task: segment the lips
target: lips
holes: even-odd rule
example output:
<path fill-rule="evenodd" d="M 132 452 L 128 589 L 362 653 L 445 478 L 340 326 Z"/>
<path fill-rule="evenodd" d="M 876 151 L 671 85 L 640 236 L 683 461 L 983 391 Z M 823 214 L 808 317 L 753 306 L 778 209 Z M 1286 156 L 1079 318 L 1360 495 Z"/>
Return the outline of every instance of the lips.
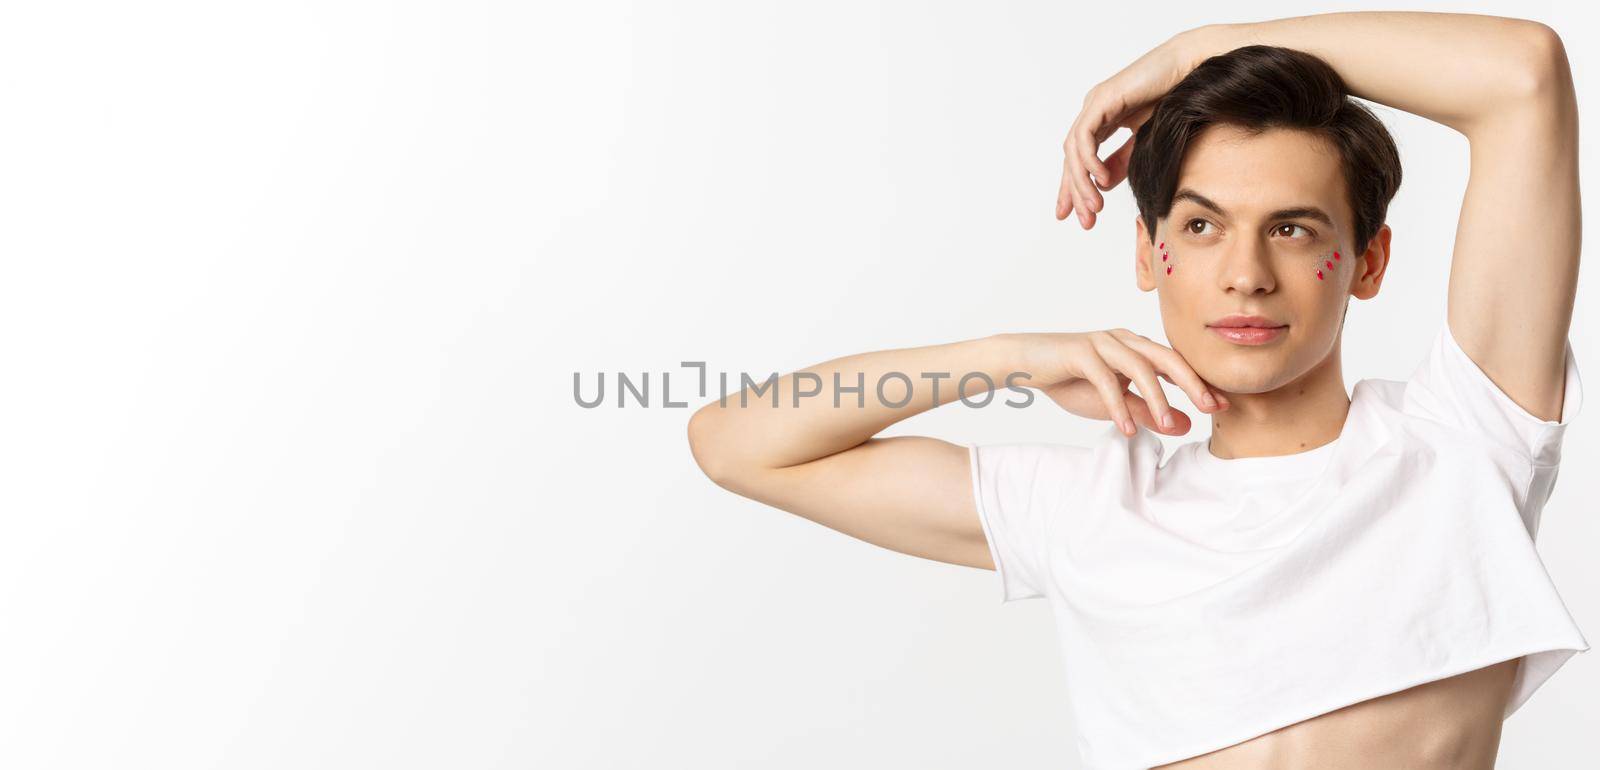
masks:
<path fill-rule="evenodd" d="M 1250 345 L 1260 345 L 1271 341 L 1283 334 L 1284 327 L 1271 328 L 1251 327 L 1210 327 L 1213 331 L 1226 340 L 1239 344 Z"/>
<path fill-rule="evenodd" d="M 1208 328 L 1220 337 L 1236 344 L 1247 345 L 1260 345 L 1268 343 L 1284 334 L 1287 325 L 1265 317 L 1250 315 L 1230 315 L 1209 324 Z"/>
<path fill-rule="evenodd" d="M 1227 316 L 1210 323 L 1210 327 L 1237 328 L 1258 328 L 1269 329 L 1287 326 L 1272 319 L 1261 316 L 1251 315 L 1236 315 Z"/>

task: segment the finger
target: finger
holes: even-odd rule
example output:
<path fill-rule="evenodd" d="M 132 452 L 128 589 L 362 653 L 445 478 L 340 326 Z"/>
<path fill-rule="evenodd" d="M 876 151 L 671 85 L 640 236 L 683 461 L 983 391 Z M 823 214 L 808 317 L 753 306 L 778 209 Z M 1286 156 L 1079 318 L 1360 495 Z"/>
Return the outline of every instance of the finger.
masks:
<path fill-rule="evenodd" d="M 1093 226 L 1095 219 L 1093 202 L 1098 196 L 1082 162 L 1082 151 L 1074 144 L 1073 151 L 1069 153 L 1070 178 L 1074 199 L 1074 207 L 1077 211 L 1082 227 L 1087 230 Z"/>
<path fill-rule="evenodd" d="M 1224 392 L 1216 388 L 1202 379 L 1202 386 L 1208 390 L 1215 398 L 1221 410 L 1225 410 L 1231 406 L 1231 403 Z M 1178 384 L 1173 378 L 1158 369 L 1158 377 L 1177 386 Z M 1200 402 L 1196 402 L 1197 405 L 1204 407 Z"/>
<path fill-rule="evenodd" d="M 1081 192 L 1079 180 L 1081 175 L 1077 162 L 1077 154 L 1074 144 L 1073 139 L 1069 138 L 1063 147 L 1064 155 L 1064 166 L 1062 182 L 1062 193 L 1067 198 L 1064 217 L 1076 211 L 1081 226 L 1087 228 L 1089 222 L 1085 218 L 1086 210 Z"/>
<path fill-rule="evenodd" d="M 1176 428 L 1169 430 L 1160 428 L 1151 408 L 1143 398 L 1128 391 L 1124 396 L 1136 423 L 1149 427 L 1150 429 L 1174 435 L 1186 434 L 1193 427 L 1193 420 L 1181 410 L 1174 409 L 1172 413 Z"/>
<path fill-rule="evenodd" d="M 1066 205 L 1061 219 L 1076 211 L 1082 228 L 1087 229 L 1093 225 L 1092 212 L 1089 207 L 1087 194 L 1085 190 L 1085 174 L 1078 161 L 1081 154 L 1077 147 L 1077 140 L 1084 114 L 1080 114 L 1068 131 L 1067 139 L 1063 142 L 1064 166 L 1062 185 L 1063 194 L 1066 198 Z"/>
<path fill-rule="evenodd" d="M 1062 220 L 1069 216 L 1072 210 L 1072 201 L 1070 188 L 1071 168 L 1070 164 L 1071 150 L 1071 135 L 1069 129 L 1068 138 L 1062 142 L 1063 155 L 1061 181 L 1058 189 L 1057 208 L 1057 220 Z"/>
<path fill-rule="evenodd" d="M 1108 412 L 1124 434 L 1131 436 L 1135 435 L 1137 430 L 1124 398 L 1125 388 L 1110 367 L 1096 355 L 1089 355 L 1084 357 L 1086 361 L 1084 376 L 1097 390 L 1107 408 Z"/>
<path fill-rule="evenodd" d="M 1111 177 L 1110 169 L 1098 158 L 1099 146 L 1104 137 L 1102 134 L 1104 122 L 1102 117 L 1080 123 L 1077 145 L 1081 156 L 1082 168 L 1095 176 L 1089 187 L 1095 203 L 1093 210 L 1098 211 L 1103 208 L 1103 200 L 1094 184 L 1106 185 L 1104 189 L 1111 189 L 1106 183 Z M 1101 114 L 1096 110 L 1095 115 Z"/>
<path fill-rule="evenodd" d="M 1135 141 L 1135 135 L 1130 135 L 1128 139 L 1111 155 L 1107 158 L 1105 164 L 1108 171 L 1107 181 L 1108 185 L 1107 189 L 1121 183 L 1127 176 L 1129 164 Z"/>
<path fill-rule="evenodd" d="M 1125 340 L 1138 337 L 1127 330 L 1117 329 L 1102 337 L 1092 337 L 1091 341 L 1106 362 L 1126 376 L 1136 384 L 1145 401 L 1149 404 L 1160 427 L 1155 429 L 1165 433 L 1176 432 L 1178 425 L 1177 417 L 1157 379 L 1155 367 L 1144 353 L 1131 347 Z"/>
<path fill-rule="evenodd" d="M 1181 355 L 1171 348 L 1139 335 L 1131 334 L 1123 339 L 1124 343 L 1142 353 L 1159 369 L 1167 373 L 1169 379 L 1182 390 L 1196 406 L 1207 412 L 1214 412 L 1226 408 L 1227 404 L 1221 395 L 1209 387 Z"/>
<path fill-rule="evenodd" d="M 1079 153 L 1080 183 L 1079 188 L 1083 205 L 1092 214 L 1104 209 L 1104 199 L 1100 191 L 1101 180 L 1108 178 L 1107 174 L 1096 172 L 1092 175 L 1090 170 L 1101 165 L 1092 144 L 1086 145 L 1079 144 Z"/>
<path fill-rule="evenodd" d="M 1070 165 L 1064 158 L 1063 167 L 1056 208 L 1056 219 L 1063 220 L 1072 212 L 1072 201 L 1069 188 L 1070 172 Z"/>

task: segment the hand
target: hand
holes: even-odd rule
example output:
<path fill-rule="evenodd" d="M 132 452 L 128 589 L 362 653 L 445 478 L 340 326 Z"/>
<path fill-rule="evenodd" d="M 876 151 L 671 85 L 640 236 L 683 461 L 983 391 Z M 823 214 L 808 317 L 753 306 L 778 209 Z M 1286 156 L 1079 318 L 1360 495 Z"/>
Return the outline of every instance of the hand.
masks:
<path fill-rule="evenodd" d="M 1130 136 L 1124 144 L 1102 162 L 1098 155 L 1099 145 L 1123 126 L 1136 132 L 1154 111 L 1155 103 L 1193 69 L 1195 64 L 1188 38 L 1181 33 L 1148 52 L 1113 76 L 1090 89 L 1064 143 L 1065 162 L 1056 208 L 1056 218 L 1061 221 L 1077 210 L 1082 229 L 1092 228 L 1098 212 L 1105 206 L 1101 191 L 1109 191 L 1126 178 L 1136 136 Z"/>
<path fill-rule="evenodd" d="M 1186 414 L 1170 406 L 1157 379 L 1164 379 L 1179 387 L 1202 412 L 1214 413 L 1230 406 L 1225 396 L 1209 387 L 1176 351 L 1123 328 L 1079 333 L 1016 334 L 1025 369 L 1033 378 L 1023 384 L 1039 389 L 1068 412 L 1088 418 L 1115 420 L 1127 436 L 1136 434 L 1135 423 L 1167 435 L 1185 435 L 1193 423 Z M 1141 396 L 1128 392 L 1128 383 L 1136 383 Z M 1172 424 L 1163 428 L 1162 419 L 1171 416 Z"/>

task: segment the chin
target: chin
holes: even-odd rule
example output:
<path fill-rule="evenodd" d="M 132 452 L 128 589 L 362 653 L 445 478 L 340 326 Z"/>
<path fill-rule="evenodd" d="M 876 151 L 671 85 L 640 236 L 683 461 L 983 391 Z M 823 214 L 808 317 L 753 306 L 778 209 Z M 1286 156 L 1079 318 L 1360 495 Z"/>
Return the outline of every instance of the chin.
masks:
<path fill-rule="evenodd" d="M 1219 341 L 1218 347 L 1208 347 L 1204 354 L 1186 359 L 1203 380 L 1226 393 L 1235 394 L 1252 394 L 1269 392 L 1282 386 L 1291 377 L 1286 377 L 1288 357 L 1283 349 L 1242 347 Z"/>

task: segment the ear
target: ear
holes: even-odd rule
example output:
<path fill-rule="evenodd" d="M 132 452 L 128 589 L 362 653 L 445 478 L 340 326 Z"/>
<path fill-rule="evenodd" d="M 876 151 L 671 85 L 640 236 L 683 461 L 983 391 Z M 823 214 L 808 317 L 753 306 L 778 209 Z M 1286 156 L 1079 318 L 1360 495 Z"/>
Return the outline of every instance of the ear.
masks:
<path fill-rule="evenodd" d="M 1151 261 L 1154 255 L 1154 247 L 1142 217 L 1135 214 L 1136 230 L 1135 261 L 1136 285 L 1142 291 L 1148 292 L 1156 289 L 1155 275 L 1151 265 Z"/>
<path fill-rule="evenodd" d="M 1388 225 L 1384 223 L 1375 234 L 1361 256 L 1351 288 L 1351 295 L 1362 300 L 1370 299 L 1379 293 L 1391 254 L 1390 249 L 1392 231 Z"/>

